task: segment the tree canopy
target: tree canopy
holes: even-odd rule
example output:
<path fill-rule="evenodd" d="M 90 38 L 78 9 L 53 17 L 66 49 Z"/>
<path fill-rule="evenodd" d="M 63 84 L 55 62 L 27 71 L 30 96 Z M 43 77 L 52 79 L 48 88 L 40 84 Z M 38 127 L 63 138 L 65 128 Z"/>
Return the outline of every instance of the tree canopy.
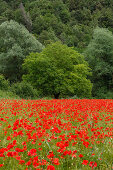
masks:
<path fill-rule="evenodd" d="M 113 0 L 93 0 L 95 1 L 89 0 L 44 0 L 17 0 L 19 1 L 11 0 L 0 0 L 0 23 L 4 22 L 4 21 L 12 19 L 24 25 L 28 30 L 32 30 L 32 33 L 37 35 L 38 38 L 40 38 L 40 42 L 44 44 L 45 45 L 50 42 L 52 41 L 50 40 L 56 41 L 56 39 L 58 39 L 69 46 L 74 46 L 81 49 L 86 47 L 91 39 L 92 34 L 93 30 L 96 26 L 107 28 L 112 31 L 113 31 Z M 20 8 L 20 3 L 22 3 L 24 7 L 24 14 Z M 53 36 L 47 36 L 51 34 L 51 33 L 51 31 Z M 46 31 L 46 34 L 43 33 Z M 30 23 L 32 23 L 32 27 L 31 25 Z"/>
<path fill-rule="evenodd" d="M 11 21 L 7 21 L 1 24 L 0 27 L 0 73 L 2 73 L 5 77 L 11 81 L 16 81 L 21 79 L 22 73 L 22 67 L 23 59 L 27 56 L 25 55 L 29 55 L 30 52 L 40 52 L 43 48 L 42 44 L 31 34 L 29 32 L 24 26 L 12 20 Z"/>
<path fill-rule="evenodd" d="M 93 88 L 93 94 L 99 96 L 100 93 L 99 90 L 104 89 L 102 90 L 105 94 L 108 90 L 111 91 L 113 90 L 113 34 L 109 30 L 104 28 L 99 28 L 99 27 L 95 29 L 94 32 L 92 41 L 90 42 L 85 52 L 86 58 L 89 64 L 92 69 L 93 74 L 92 78 L 91 78 L 94 85 Z"/>
<path fill-rule="evenodd" d="M 87 76 L 91 74 L 90 69 L 88 66 L 87 62 L 85 61 L 83 56 L 77 52 L 72 48 L 62 44 L 61 42 L 55 42 L 57 43 L 52 43 L 45 48 L 41 53 L 31 53 L 24 61 L 23 67 L 26 69 L 27 74 L 23 76 L 24 80 L 29 82 L 38 90 L 39 94 L 44 96 L 49 95 L 53 96 L 56 98 L 76 95 L 80 97 L 90 97 L 91 95 L 92 86 L 91 82 L 87 78 Z"/>

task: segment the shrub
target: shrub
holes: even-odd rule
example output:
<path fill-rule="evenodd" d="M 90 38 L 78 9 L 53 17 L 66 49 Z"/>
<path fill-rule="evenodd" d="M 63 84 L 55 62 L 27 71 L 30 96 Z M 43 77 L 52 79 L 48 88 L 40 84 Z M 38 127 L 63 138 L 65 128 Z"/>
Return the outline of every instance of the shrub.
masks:
<path fill-rule="evenodd" d="M 9 81 L 5 79 L 3 75 L 0 74 L 0 90 L 8 90 L 9 88 Z"/>
<path fill-rule="evenodd" d="M 20 99 L 19 96 L 18 96 L 12 92 L 10 91 L 8 91 L 0 90 L 0 99 L 4 99 L 2 98 L 7 99 Z"/>
<path fill-rule="evenodd" d="M 113 92 L 111 91 L 106 89 L 106 87 L 99 87 L 101 88 L 97 88 L 96 95 L 94 96 L 98 99 L 113 99 Z"/>
<path fill-rule="evenodd" d="M 20 97 L 26 99 L 31 98 L 29 99 L 37 98 L 38 94 L 37 90 L 32 87 L 31 84 L 28 83 L 23 81 L 24 82 L 19 82 L 12 85 L 11 87 L 11 91 Z"/>

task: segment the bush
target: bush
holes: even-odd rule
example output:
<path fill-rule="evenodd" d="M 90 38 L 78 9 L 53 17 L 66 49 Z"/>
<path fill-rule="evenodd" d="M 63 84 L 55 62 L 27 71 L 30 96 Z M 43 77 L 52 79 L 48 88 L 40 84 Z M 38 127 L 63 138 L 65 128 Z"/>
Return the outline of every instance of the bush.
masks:
<path fill-rule="evenodd" d="M 38 94 L 37 90 L 32 87 L 31 84 L 30 84 L 26 82 L 18 82 L 20 83 L 16 83 L 11 86 L 11 91 L 20 97 L 25 99 L 29 99 L 30 97 L 30 99 L 37 98 Z"/>
<path fill-rule="evenodd" d="M 9 81 L 5 79 L 3 75 L 0 75 L 0 90 L 8 90 L 9 88 Z"/>
<path fill-rule="evenodd" d="M 105 99 L 113 99 L 113 92 L 112 91 L 108 91 L 105 95 Z"/>
<path fill-rule="evenodd" d="M 109 90 L 108 91 L 105 87 L 101 87 L 99 88 L 98 88 L 96 93 L 98 93 L 94 96 L 98 99 L 113 99 L 113 92 Z"/>
<path fill-rule="evenodd" d="M 20 99 L 19 96 L 18 96 L 12 92 L 10 91 L 8 91 L 0 90 L 0 99 L 4 99 L 2 98 L 7 99 Z"/>

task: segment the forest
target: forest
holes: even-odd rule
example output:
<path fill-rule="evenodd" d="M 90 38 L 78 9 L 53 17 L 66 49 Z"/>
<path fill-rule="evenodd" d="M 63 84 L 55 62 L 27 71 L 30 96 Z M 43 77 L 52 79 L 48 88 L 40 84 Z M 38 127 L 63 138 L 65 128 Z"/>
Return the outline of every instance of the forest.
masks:
<path fill-rule="evenodd" d="M 35 0 L 0 0 L 0 97 L 4 94 L 27 99 L 29 98 L 33 99 L 46 97 L 51 98 L 86 98 L 113 99 L 113 0 Z"/>

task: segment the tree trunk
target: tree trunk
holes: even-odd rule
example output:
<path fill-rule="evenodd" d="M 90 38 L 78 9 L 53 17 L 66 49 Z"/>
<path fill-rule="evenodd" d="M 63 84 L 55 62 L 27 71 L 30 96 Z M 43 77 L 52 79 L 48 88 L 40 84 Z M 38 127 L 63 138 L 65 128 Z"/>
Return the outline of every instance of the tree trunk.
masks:
<path fill-rule="evenodd" d="M 21 2 L 19 6 L 23 17 L 27 28 L 29 31 L 30 33 L 32 30 L 32 20 L 30 18 L 30 14 L 28 13 L 26 13 L 23 3 L 22 4 Z"/>
<path fill-rule="evenodd" d="M 59 99 L 59 97 L 60 93 L 55 93 L 54 96 L 55 99 Z"/>

